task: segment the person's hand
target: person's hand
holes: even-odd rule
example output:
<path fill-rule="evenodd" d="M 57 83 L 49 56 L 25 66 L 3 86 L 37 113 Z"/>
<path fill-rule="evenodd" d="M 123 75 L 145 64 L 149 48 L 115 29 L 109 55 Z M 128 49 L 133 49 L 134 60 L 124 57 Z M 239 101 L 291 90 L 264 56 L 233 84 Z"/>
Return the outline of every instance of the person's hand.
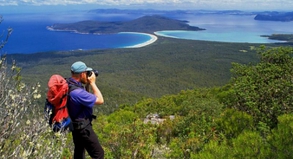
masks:
<path fill-rule="evenodd" d="M 88 77 L 89 84 L 92 84 L 96 82 L 96 77 L 93 71 L 91 75 L 91 76 Z"/>

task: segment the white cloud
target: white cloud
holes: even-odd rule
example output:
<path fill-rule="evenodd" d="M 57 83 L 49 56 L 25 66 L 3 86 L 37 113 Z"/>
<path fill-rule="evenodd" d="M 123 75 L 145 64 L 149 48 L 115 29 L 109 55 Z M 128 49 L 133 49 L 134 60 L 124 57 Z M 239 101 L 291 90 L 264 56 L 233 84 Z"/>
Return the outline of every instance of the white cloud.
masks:
<path fill-rule="evenodd" d="M 116 7 L 123 6 L 141 5 L 162 6 L 162 9 L 169 9 L 163 6 L 171 6 L 178 7 L 178 9 L 183 9 L 182 7 L 188 8 L 201 9 L 241 9 L 275 9 L 273 8 L 280 9 L 289 9 L 293 8 L 293 0 L 0 0 L 0 6 L 7 6 L 16 5 L 20 6 L 25 5 L 27 6 L 32 5 L 36 6 L 49 5 L 73 5 L 88 4 L 106 6 L 104 5 Z"/>

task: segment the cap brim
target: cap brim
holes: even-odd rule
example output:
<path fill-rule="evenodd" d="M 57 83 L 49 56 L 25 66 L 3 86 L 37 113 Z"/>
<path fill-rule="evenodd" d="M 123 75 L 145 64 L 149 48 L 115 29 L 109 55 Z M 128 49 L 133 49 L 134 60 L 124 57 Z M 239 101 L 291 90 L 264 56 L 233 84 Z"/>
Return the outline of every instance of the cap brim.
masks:
<path fill-rule="evenodd" d="M 93 69 L 89 67 L 87 67 L 86 71 L 93 71 Z"/>

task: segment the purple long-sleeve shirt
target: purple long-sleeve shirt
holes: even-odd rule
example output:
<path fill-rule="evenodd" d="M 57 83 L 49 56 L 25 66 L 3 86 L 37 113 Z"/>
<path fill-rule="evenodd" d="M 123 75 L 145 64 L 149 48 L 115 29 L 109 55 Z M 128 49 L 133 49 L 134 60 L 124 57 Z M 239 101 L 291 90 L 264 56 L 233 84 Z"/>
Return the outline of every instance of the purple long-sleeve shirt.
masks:
<path fill-rule="evenodd" d="M 68 102 L 67 109 L 68 107 L 68 112 L 72 120 L 77 119 L 86 118 L 91 119 L 93 112 L 93 107 L 95 103 L 97 97 L 93 94 L 86 91 L 85 89 L 81 88 L 77 88 L 70 92 Z M 75 83 L 76 85 L 81 86 L 83 85 L 79 82 L 78 82 L 71 78 L 70 81 Z"/>

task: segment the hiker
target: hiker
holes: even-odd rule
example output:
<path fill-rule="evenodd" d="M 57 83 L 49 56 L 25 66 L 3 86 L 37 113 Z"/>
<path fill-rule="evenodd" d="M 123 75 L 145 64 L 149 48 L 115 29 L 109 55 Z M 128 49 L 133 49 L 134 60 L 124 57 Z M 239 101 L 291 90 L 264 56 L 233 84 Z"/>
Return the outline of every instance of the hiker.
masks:
<path fill-rule="evenodd" d="M 71 67 L 71 78 L 68 79 L 69 88 L 72 86 L 77 87 L 81 87 L 73 90 L 69 93 L 68 100 L 68 112 L 73 124 L 73 129 L 72 133 L 74 145 L 75 145 L 74 152 L 74 159 L 85 159 L 85 149 L 92 158 L 99 159 L 104 159 L 104 151 L 102 147 L 99 142 L 98 138 L 92 128 L 92 120 L 96 118 L 93 114 L 93 107 L 96 103 L 96 105 L 100 105 L 104 103 L 103 97 L 99 89 L 96 84 L 96 77 L 97 75 L 92 68 L 87 67 L 86 64 L 80 61 L 76 61 L 78 62 L 73 63 Z M 93 93 L 88 92 L 90 87 Z M 85 85 L 85 88 L 82 86 Z"/>

